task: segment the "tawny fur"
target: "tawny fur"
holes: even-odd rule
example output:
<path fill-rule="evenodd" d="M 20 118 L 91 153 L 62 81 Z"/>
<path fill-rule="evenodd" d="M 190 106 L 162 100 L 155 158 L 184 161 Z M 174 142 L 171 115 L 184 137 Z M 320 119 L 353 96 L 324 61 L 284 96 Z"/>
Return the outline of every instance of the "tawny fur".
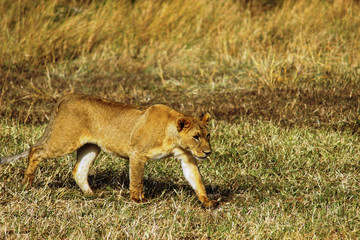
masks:
<path fill-rule="evenodd" d="M 200 119 L 182 114 L 164 105 L 156 105 L 146 108 L 109 101 L 94 96 L 75 94 L 71 94 L 60 99 L 51 116 L 50 121 L 44 134 L 34 146 L 24 152 L 14 156 L 0 158 L 0 163 L 7 163 L 28 156 L 28 166 L 25 172 L 24 183 L 30 186 L 34 180 L 34 175 L 39 163 L 45 159 L 54 158 L 65 155 L 77 150 L 77 162 L 73 170 L 73 175 L 76 182 L 85 194 L 94 194 L 87 181 L 89 169 L 101 149 L 107 152 L 115 154 L 121 157 L 130 159 L 130 196 L 136 202 L 144 200 L 143 187 L 144 165 L 149 160 L 173 156 L 181 160 L 184 175 L 196 193 L 200 201 L 207 207 L 213 207 L 218 203 L 208 199 L 197 165 L 196 159 L 205 159 L 211 152 L 207 124 L 210 114 L 206 114 Z"/>

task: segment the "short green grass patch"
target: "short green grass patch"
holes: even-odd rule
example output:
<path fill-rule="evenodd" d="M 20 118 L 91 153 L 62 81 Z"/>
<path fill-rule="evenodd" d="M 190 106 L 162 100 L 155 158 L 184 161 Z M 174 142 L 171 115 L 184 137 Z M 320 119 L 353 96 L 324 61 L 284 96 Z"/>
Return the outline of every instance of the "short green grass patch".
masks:
<path fill-rule="evenodd" d="M 210 158 L 199 164 L 210 198 L 220 200 L 220 206 L 214 210 L 203 209 L 197 199 L 194 192 L 183 177 L 180 163 L 174 159 L 151 161 L 147 164 L 145 179 L 145 189 L 149 202 L 142 204 L 133 203 L 129 198 L 128 161 L 102 153 L 95 163 L 90 173 L 89 181 L 97 194 L 96 198 L 88 198 L 82 194 L 71 176 L 71 169 L 75 158 L 74 154 L 42 163 L 38 170 L 34 188 L 24 189 L 21 183 L 24 170 L 26 166 L 25 160 L 0 166 L 0 238 L 76 238 L 80 239 L 121 238 L 151 239 L 156 238 L 225 238 L 229 239 L 250 238 L 355 238 L 359 236 L 360 225 L 359 152 L 359 137 L 349 132 L 339 132 L 330 130 L 299 128 L 285 129 L 268 122 L 230 124 L 214 120 L 211 125 L 213 148 L 214 152 Z M 1 124 L 0 155 L 6 155 L 19 152 L 37 139 L 44 130 L 44 126 L 30 126 L 4 120 Z"/>

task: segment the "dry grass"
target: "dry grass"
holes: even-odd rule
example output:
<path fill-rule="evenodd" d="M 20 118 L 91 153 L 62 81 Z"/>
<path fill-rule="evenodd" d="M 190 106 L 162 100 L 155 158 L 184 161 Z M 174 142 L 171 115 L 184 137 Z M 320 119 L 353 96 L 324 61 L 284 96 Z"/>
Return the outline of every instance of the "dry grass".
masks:
<path fill-rule="evenodd" d="M 341 77 L 345 74 L 357 69 L 359 56 L 359 5 L 351 1 L 334 1 L 333 3 L 321 1 L 286 1 L 276 5 L 269 10 L 254 11 L 258 6 L 253 7 L 232 1 L 190 1 L 137 1 L 133 4 L 129 1 L 93 1 L 88 4 L 81 4 L 74 1 L 23 1 L 15 3 L 3 0 L 0 6 L 2 34 L 0 36 L 2 56 L 0 62 L 3 71 L 8 68 L 26 71 L 39 71 L 44 74 L 46 69 L 52 74 L 58 75 L 65 70 L 72 74 L 87 74 L 92 71 L 107 73 L 120 72 L 160 74 L 168 78 L 195 74 L 204 75 L 207 80 L 213 75 L 229 72 L 232 80 L 239 78 L 244 81 L 273 86 L 308 81 L 315 74 L 322 83 L 327 80 L 326 74 L 335 74 L 339 76 L 336 82 L 348 80 Z M 249 79 L 248 74 L 255 77 Z"/>
<path fill-rule="evenodd" d="M 0 34 L 1 49 L 0 62 L 0 116 L 19 119 L 26 122 L 44 122 L 56 98 L 67 92 L 82 92 L 96 94 L 120 101 L 139 104 L 148 104 L 158 101 L 178 102 L 183 99 L 173 99 L 173 92 L 179 92 L 205 97 L 213 92 L 266 88 L 276 89 L 281 88 L 334 91 L 341 95 L 357 98 L 359 91 L 359 47 L 360 4 L 350 1 L 285 1 L 278 3 L 219 1 L 134 1 L 92 1 L 88 2 L 66 1 L 22 1 L 15 3 L 3 0 L 0 4 L 0 25 L 3 30 Z M 231 100 L 225 95 L 220 102 L 212 103 L 216 107 L 232 106 Z"/>

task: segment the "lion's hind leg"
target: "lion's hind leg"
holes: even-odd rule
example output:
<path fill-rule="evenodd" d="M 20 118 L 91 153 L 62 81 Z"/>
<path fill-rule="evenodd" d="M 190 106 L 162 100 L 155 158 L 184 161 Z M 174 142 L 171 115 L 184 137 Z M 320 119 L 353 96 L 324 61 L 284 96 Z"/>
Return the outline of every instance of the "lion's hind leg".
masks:
<path fill-rule="evenodd" d="M 34 179 L 34 175 L 38 166 L 46 157 L 44 153 L 44 149 L 41 147 L 34 146 L 29 149 L 28 162 L 28 166 L 25 172 L 24 178 L 23 182 L 30 187 L 33 183 Z"/>
<path fill-rule="evenodd" d="M 70 145 L 68 141 L 63 141 L 62 143 L 58 141 L 54 141 L 54 139 L 48 139 L 48 140 L 38 145 L 33 146 L 29 149 L 28 160 L 28 166 L 25 172 L 24 179 L 24 184 L 31 186 L 34 180 L 34 176 L 37 168 L 40 163 L 44 160 L 66 155 L 74 151 L 80 147 L 80 143 L 77 141 L 71 143 Z"/>
<path fill-rule="evenodd" d="M 97 145 L 93 144 L 86 144 L 77 150 L 77 162 L 72 172 L 75 180 L 78 185 L 85 194 L 92 195 L 94 194 L 89 185 L 88 180 L 88 174 L 89 170 L 100 151 L 101 150 Z"/>

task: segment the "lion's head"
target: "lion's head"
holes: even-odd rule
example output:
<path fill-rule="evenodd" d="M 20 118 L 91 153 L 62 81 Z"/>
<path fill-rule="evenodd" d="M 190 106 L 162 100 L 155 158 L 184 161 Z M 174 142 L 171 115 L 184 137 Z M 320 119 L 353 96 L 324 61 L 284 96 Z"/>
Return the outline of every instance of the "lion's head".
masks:
<path fill-rule="evenodd" d="M 178 132 L 181 139 L 180 144 L 182 148 L 190 152 L 196 158 L 200 160 L 204 159 L 211 154 L 210 135 L 207 129 L 207 125 L 210 119 L 210 114 L 207 113 L 201 117 L 200 120 L 196 118 L 187 116 L 179 118 L 176 123 Z"/>

